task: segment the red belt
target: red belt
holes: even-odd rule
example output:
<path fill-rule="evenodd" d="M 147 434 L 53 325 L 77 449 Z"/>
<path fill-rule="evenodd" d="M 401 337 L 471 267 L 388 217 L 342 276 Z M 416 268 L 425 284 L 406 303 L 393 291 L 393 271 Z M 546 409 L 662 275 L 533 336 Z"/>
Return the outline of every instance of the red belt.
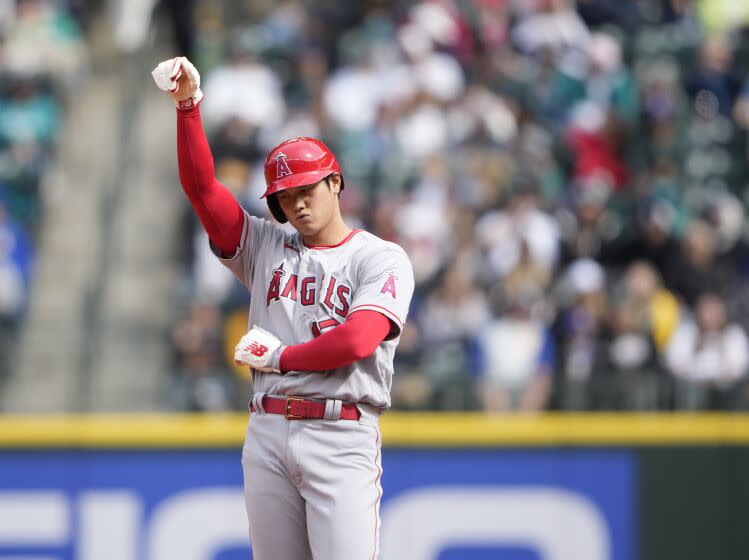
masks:
<path fill-rule="evenodd" d="M 325 415 L 326 405 L 325 401 L 321 400 L 298 397 L 280 397 L 266 396 L 262 398 L 262 403 L 265 413 L 284 415 L 288 420 L 307 419 L 324 419 Z M 355 404 L 345 403 L 341 405 L 340 420 L 358 420 L 361 414 L 358 408 Z"/>

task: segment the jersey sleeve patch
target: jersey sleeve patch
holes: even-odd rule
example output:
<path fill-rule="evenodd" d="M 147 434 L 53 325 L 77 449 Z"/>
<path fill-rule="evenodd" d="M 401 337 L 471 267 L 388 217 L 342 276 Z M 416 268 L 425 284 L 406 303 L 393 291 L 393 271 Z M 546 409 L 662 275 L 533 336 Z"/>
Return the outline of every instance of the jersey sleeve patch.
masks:
<path fill-rule="evenodd" d="M 398 247 L 371 252 L 359 265 L 359 285 L 356 290 L 351 306 L 350 312 L 365 309 L 376 311 L 384 315 L 392 322 L 395 329 L 389 338 L 397 336 L 403 328 L 406 318 L 414 288 L 414 282 L 412 269 L 408 256 Z"/>
<path fill-rule="evenodd" d="M 395 280 L 395 276 L 393 273 L 389 273 L 387 279 L 379 293 L 385 294 L 389 294 L 394 298 L 392 299 L 397 299 L 396 293 Z"/>

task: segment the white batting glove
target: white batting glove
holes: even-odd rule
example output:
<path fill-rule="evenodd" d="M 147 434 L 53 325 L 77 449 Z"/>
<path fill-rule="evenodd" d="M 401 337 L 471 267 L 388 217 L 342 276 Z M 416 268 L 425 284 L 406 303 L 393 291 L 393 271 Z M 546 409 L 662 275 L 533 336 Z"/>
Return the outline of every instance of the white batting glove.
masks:
<path fill-rule="evenodd" d="M 177 108 L 187 108 L 198 105 L 204 96 L 200 86 L 200 76 L 194 65 L 185 57 L 177 57 L 162 62 L 151 72 L 157 86 L 163 91 L 167 92 L 174 100 Z"/>
<path fill-rule="evenodd" d="M 280 372 L 280 357 L 285 347 L 277 337 L 271 333 L 257 326 L 253 326 L 251 330 L 241 338 L 235 349 L 234 359 L 238 366 L 245 365 L 264 372 Z"/>

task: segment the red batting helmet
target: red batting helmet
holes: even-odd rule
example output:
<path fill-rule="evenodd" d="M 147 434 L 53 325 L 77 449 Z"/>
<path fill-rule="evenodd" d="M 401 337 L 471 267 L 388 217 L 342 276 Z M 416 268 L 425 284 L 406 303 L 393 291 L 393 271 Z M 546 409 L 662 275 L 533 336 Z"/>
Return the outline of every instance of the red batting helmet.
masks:
<path fill-rule="evenodd" d="M 301 137 L 284 141 L 269 152 L 264 165 L 264 171 L 267 189 L 261 198 L 266 198 L 269 207 L 274 217 L 281 223 L 285 223 L 287 219 L 280 207 L 275 195 L 278 191 L 316 183 L 334 173 L 341 174 L 339 165 L 334 154 L 324 143 L 317 139 L 306 137 Z M 343 178 L 341 177 L 341 189 L 343 189 Z"/>

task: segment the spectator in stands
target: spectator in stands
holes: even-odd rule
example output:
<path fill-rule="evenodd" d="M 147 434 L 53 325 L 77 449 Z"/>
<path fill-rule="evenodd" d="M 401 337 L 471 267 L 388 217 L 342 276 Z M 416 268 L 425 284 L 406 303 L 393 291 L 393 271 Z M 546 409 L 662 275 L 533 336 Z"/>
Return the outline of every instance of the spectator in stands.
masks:
<path fill-rule="evenodd" d="M 34 249 L 32 241 L 29 235 L 20 225 L 7 214 L 3 200 L 2 194 L 0 191 L 0 263 L 16 270 L 5 278 L 17 277 L 21 290 L 22 298 L 10 298 L 15 304 L 3 306 L 4 311 L 11 309 L 15 311 L 11 314 L 19 314 L 23 309 L 26 303 L 25 295 L 31 283 L 33 270 L 34 256 Z M 10 294 L 16 291 L 12 286 L 17 285 L 16 281 L 9 281 L 5 286 Z M 6 316 L 10 313 L 5 312 Z"/>
<path fill-rule="evenodd" d="M 715 250 L 718 255 L 736 257 L 735 252 L 743 245 L 744 227 L 746 216 L 746 210 L 737 196 L 731 192 L 725 191 L 720 191 L 716 189 L 710 191 L 707 198 L 699 210 L 703 219 L 713 230 L 715 242 Z"/>
<path fill-rule="evenodd" d="M 562 400 L 561 404 L 563 409 L 585 410 L 592 407 L 591 396 L 589 388 L 592 378 L 601 376 L 609 366 L 606 354 L 607 349 L 605 335 L 607 319 L 606 273 L 600 264 L 589 258 L 582 258 L 570 263 L 561 278 L 560 299 L 561 308 L 557 317 L 555 326 L 561 378 Z"/>
<path fill-rule="evenodd" d="M 714 408 L 728 410 L 744 409 L 747 405 L 745 389 L 746 376 L 749 369 L 749 338 L 742 327 L 728 321 L 724 299 L 714 293 L 703 293 L 697 300 L 694 319 L 682 322 L 669 343 L 665 355 L 666 365 L 677 381 L 676 406 L 681 409 L 697 409 Z"/>
<path fill-rule="evenodd" d="M 573 155 L 574 162 L 573 179 L 580 181 L 590 180 L 597 178 L 611 184 L 617 190 L 624 189 L 629 183 L 629 169 L 623 160 L 619 143 L 620 139 L 614 133 L 611 123 L 611 117 L 597 102 L 586 100 L 573 107 L 565 136 L 567 143 Z"/>
<path fill-rule="evenodd" d="M 508 93 L 513 94 L 523 106 L 527 106 L 531 113 L 556 134 L 565 127 L 571 111 L 574 106 L 585 99 L 586 94 L 584 81 L 587 69 L 583 55 L 575 55 L 568 64 L 561 65 L 551 50 L 545 50 L 532 57 L 520 57 L 516 60 L 507 55 L 499 54 L 498 75 L 493 84 L 497 89 L 508 89 L 507 83 L 513 85 Z"/>
<path fill-rule="evenodd" d="M 527 169 L 532 175 L 537 185 L 542 200 L 540 205 L 547 211 L 552 211 L 556 208 L 564 194 L 566 187 L 567 179 L 561 163 L 554 152 L 554 135 L 539 123 L 535 116 L 519 109 L 516 105 L 509 105 L 517 122 L 511 122 L 517 130 L 517 134 L 509 139 L 517 144 L 517 165 L 519 169 Z M 501 102 L 506 103 L 502 97 Z M 493 159 L 498 159 L 494 154 Z"/>
<path fill-rule="evenodd" d="M 730 264 L 719 258 L 716 252 L 716 232 L 709 224 L 701 220 L 696 220 L 691 224 L 683 241 L 681 252 L 677 253 L 675 258 L 671 260 L 667 278 L 669 287 L 690 306 L 696 305 L 697 300 L 702 293 L 709 292 L 714 293 L 724 297 L 733 283 L 733 275 Z"/>
<path fill-rule="evenodd" d="M 671 60 L 657 59 L 645 62 L 646 66 L 641 73 L 640 82 L 643 125 L 636 150 L 640 152 L 639 157 L 643 162 L 664 160 L 679 161 L 682 157 L 685 146 L 684 130 L 687 124 L 688 109 L 686 92 L 682 88 L 679 67 Z"/>
<path fill-rule="evenodd" d="M 480 378 L 477 386 L 481 407 L 485 410 L 494 412 L 503 411 L 535 412 L 545 409 L 548 405 L 552 390 L 555 352 L 552 333 L 542 317 L 534 317 L 534 310 L 538 308 L 533 301 L 506 300 L 502 312 L 480 331 L 477 338 Z"/>
<path fill-rule="evenodd" d="M 280 80 L 276 73 L 260 59 L 260 55 L 265 47 L 263 43 L 263 36 L 258 28 L 250 27 L 237 30 L 229 40 L 229 51 L 227 63 L 220 66 L 207 75 L 202 87 L 205 95 L 211 99 L 211 103 L 204 106 L 203 115 L 208 129 L 213 129 L 235 119 L 240 122 L 235 126 L 243 126 L 248 134 L 278 127 L 284 120 L 286 113 L 286 106 Z"/>
<path fill-rule="evenodd" d="M 221 332 L 221 316 L 218 308 L 213 305 L 196 302 L 191 305 L 187 315 L 175 327 L 172 333 L 172 341 L 175 353 L 176 369 L 168 395 L 172 407 L 178 410 L 205 411 L 219 411 L 231 408 L 229 379 L 224 365 Z"/>
<path fill-rule="evenodd" d="M 474 337 L 480 329 L 490 318 L 487 300 L 482 292 L 475 287 L 472 276 L 473 268 L 468 261 L 469 257 L 465 256 L 451 265 L 444 273 L 438 289 L 428 297 L 420 314 L 424 342 L 428 345 L 440 345 L 451 340 L 466 340 Z"/>
<path fill-rule="evenodd" d="M 677 326 L 681 315 L 679 304 L 673 294 L 662 287 L 661 280 L 655 268 L 647 262 L 640 261 L 634 263 L 627 269 L 621 285 L 614 293 L 612 304 L 612 336 L 609 352 L 609 359 L 617 376 L 612 380 L 617 387 L 614 406 L 627 408 L 646 409 L 655 408 L 662 393 L 662 385 L 659 375 L 659 353 L 664 350 Z"/>
<path fill-rule="evenodd" d="M 525 14 L 521 14 L 518 22 L 512 30 L 514 42 L 522 52 L 534 55 L 546 51 L 551 52 L 556 60 L 563 64 L 570 64 L 573 58 L 585 51 L 590 37 L 590 31 L 574 8 L 574 3 L 570 0 L 542 0 L 529 4 L 538 7 Z"/>
<path fill-rule="evenodd" d="M 671 263 L 680 251 L 680 243 L 678 237 L 678 226 L 682 221 L 681 211 L 670 197 L 651 193 L 638 197 L 629 197 L 626 206 L 633 207 L 631 221 L 625 221 L 617 237 L 610 244 L 603 246 L 599 256 L 602 262 L 609 266 L 626 267 L 636 261 L 645 261 L 655 266 L 659 276 L 670 280 L 669 269 Z M 666 286 L 670 285 L 666 279 Z"/>
<path fill-rule="evenodd" d="M 405 95 L 397 102 L 395 111 L 389 118 L 396 149 L 402 150 L 404 157 L 421 160 L 445 151 L 451 144 L 451 132 L 448 120 L 449 109 L 460 100 L 466 86 L 464 73 L 457 59 L 450 54 L 438 50 L 428 30 L 415 22 L 399 28 L 398 37 L 407 61 L 407 86 L 399 85 Z"/>
<path fill-rule="evenodd" d="M 48 165 L 60 126 L 59 101 L 54 98 L 48 84 L 45 88 L 43 76 L 20 73 L 9 73 L 6 78 L 0 101 L 0 182 L 6 185 L 5 200 L 8 212 L 31 232 L 36 232 L 41 218 L 41 182 Z"/>
<path fill-rule="evenodd" d="M 72 93 L 78 89 L 85 73 L 86 65 L 86 49 L 81 32 L 75 19 L 60 3 L 47 0 L 18 0 L 14 20 L 5 37 L 3 49 L 3 64 L 8 70 L 37 74 L 49 74 L 65 92 Z"/>
<path fill-rule="evenodd" d="M 472 342 L 481 332 L 490 319 L 489 307 L 485 294 L 475 286 L 473 275 L 475 268 L 470 255 L 462 255 L 444 273 L 437 289 L 427 297 L 419 316 L 418 322 L 423 347 L 421 368 L 433 387 L 434 398 L 443 407 L 454 408 L 474 397 L 470 393 L 473 378 L 469 375 L 474 369 L 472 350 Z"/>
<path fill-rule="evenodd" d="M 12 219 L 7 215 L 1 196 L 0 199 L 0 379 L 8 370 L 13 353 L 19 326 L 27 303 L 31 280 L 34 252 L 31 240 L 27 233 Z"/>
<path fill-rule="evenodd" d="M 526 265 L 531 265 L 539 272 L 535 276 L 538 282 L 538 287 L 543 289 L 548 283 L 559 258 L 559 230 L 554 218 L 542 210 L 537 186 L 533 177 L 527 174 L 519 174 L 515 179 L 505 208 L 488 212 L 477 221 L 475 228 L 476 241 L 485 258 L 482 262 L 483 270 L 482 276 L 490 285 L 512 273 L 524 258 Z"/>
<path fill-rule="evenodd" d="M 435 157 L 421 163 L 421 180 L 412 184 L 394 209 L 393 224 L 395 228 L 398 241 L 411 257 L 417 288 L 434 279 L 436 274 L 443 268 L 451 257 L 453 248 L 449 204 L 449 182 L 448 170 L 442 161 Z"/>
<path fill-rule="evenodd" d="M 437 2 L 428 0 L 416 3 L 409 11 L 409 20 L 414 24 L 424 29 L 437 48 L 448 53 L 464 66 L 470 66 L 474 53 L 474 35 L 465 15 L 455 0 L 441 0 Z"/>
<path fill-rule="evenodd" d="M 714 35 L 705 39 L 699 51 L 698 67 L 694 73 L 687 77 L 685 86 L 696 114 L 705 119 L 711 119 L 718 115 L 726 117 L 730 116 L 735 102 L 741 90 L 741 81 L 733 68 L 733 57 L 732 48 L 727 38 L 720 35 Z"/>
<path fill-rule="evenodd" d="M 31 143 L 48 149 L 59 131 L 59 107 L 57 102 L 50 94 L 41 87 L 42 80 L 40 75 L 14 73 L 7 76 L 4 95 L 0 102 L 0 141 L 9 144 L 18 144 Z"/>
<path fill-rule="evenodd" d="M 562 240 L 563 259 L 568 262 L 578 258 L 596 258 L 606 248 L 611 247 L 621 235 L 625 224 L 622 216 L 610 204 L 613 186 L 601 176 L 595 176 L 584 180 L 574 182 L 568 190 L 566 199 L 559 205 L 556 214 Z"/>
<path fill-rule="evenodd" d="M 356 182 L 373 190 L 372 178 L 385 146 L 381 144 L 381 129 L 388 126 L 386 117 L 388 104 L 398 102 L 411 91 L 411 80 L 400 61 L 396 57 L 391 68 L 378 68 L 373 42 L 363 31 L 352 32 L 340 37 L 339 46 L 341 65 L 331 69 L 322 86 L 320 104 L 323 131 L 330 136 L 331 144 L 339 147 L 336 152 L 343 168 L 351 169 L 347 176 L 349 183 Z M 353 90 L 358 95 L 350 95 Z"/>
<path fill-rule="evenodd" d="M 587 51 L 590 62 L 590 69 L 586 82 L 587 96 L 608 112 L 615 120 L 615 124 L 629 128 L 635 124 L 639 116 L 639 93 L 637 84 L 632 75 L 623 63 L 621 47 L 618 41 L 610 35 L 603 33 L 594 33 L 589 42 Z"/>
<path fill-rule="evenodd" d="M 404 327 L 399 344 L 399 351 L 395 354 L 394 368 L 398 373 L 393 379 L 391 393 L 394 407 L 399 409 L 416 410 L 433 409 L 440 406 L 440 401 L 450 397 L 449 392 L 442 395 L 438 384 L 432 382 L 430 371 L 423 367 L 424 361 L 424 345 L 419 326 L 413 322 L 409 322 Z M 447 403 L 449 408 L 458 408 L 456 403 Z"/>
<path fill-rule="evenodd" d="M 324 86 L 322 101 L 326 116 L 333 127 L 340 129 L 344 133 L 361 133 L 375 128 L 382 101 L 383 89 L 384 84 L 380 83 L 369 46 L 362 35 L 348 36 L 350 42 L 342 45 L 342 64 L 331 72 Z M 357 91 L 361 95 L 351 96 L 350 91 Z"/>

